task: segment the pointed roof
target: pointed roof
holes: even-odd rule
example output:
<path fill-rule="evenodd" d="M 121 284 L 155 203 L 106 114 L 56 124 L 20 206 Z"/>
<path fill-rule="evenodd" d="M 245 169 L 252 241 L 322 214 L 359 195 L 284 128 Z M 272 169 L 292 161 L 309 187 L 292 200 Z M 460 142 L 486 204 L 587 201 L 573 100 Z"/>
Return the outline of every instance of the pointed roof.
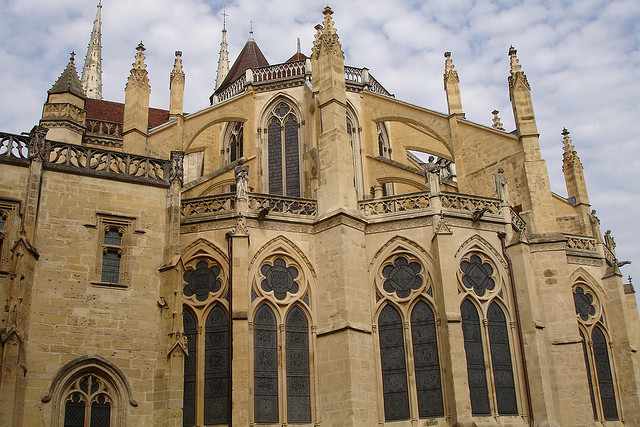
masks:
<path fill-rule="evenodd" d="M 229 60 L 228 43 L 226 25 L 226 13 L 223 13 L 225 19 L 223 28 L 222 33 L 219 53 L 217 73 L 216 72 L 215 88 L 216 90 L 220 87 L 227 76 L 229 72 Z"/>
<path fill-rule="evenodd" d="M 71 93 L 82 98 L 86 98 L 75 66 L 75 52 L 71 52 L 68 64 L 62 73 L 48 92 L 50 94 Z"/>
<path fill-rule="evenodd" d="M 81 79 L 82 85 L 87 97 L 95 99 L 102 99 L 102 56 L 101 33 L 102 17 L 101 19 L 102 4 L 101 0 L 99 0 L 96 14 L 86 54 Z"/>
<path fill-rule="evenodd" d="M 268 62 L 255 41 L 252 38 L 247 41 L 221 85 L 214 93 L 216 94 L 222 91 L 232 83 L 245 74 L 246 70 L 249 69 L 269 66 Z"/>
<path fill-rule="evenodd" d="M 296 52 L 295 54 L 286 61 L 288 63 L 302 61 L 306 61 L 306 60 L 308 57 L 304 54 L 300 52 Z"/>

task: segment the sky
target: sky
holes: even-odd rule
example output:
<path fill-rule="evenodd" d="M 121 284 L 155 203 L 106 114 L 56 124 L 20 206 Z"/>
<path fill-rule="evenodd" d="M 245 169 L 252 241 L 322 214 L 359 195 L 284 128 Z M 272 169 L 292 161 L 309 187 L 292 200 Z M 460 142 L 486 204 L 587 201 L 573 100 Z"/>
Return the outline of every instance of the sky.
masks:
<path fill-rule="evenodd" d="M 444 51 L 451 51 L 460 77 L 464 109 L 469 120 L 489 125 L 493 108 L 499 110 L 507 131 L 513 129 L 513 116 L 508 95 L 508 47 L 514 45 L 532 88 L 543 156 L 547 162 L 553 191 L 566 196 L 561 168 L 563 127 L 568 127 L 585 169 L 592 207 L 597 210 L 603 230 L 611 229 L 616 238 L 618 258 L 636 262 L 622 271 L 640 280 L 640 245 L 636 240 L 640 233 L 640 207 L 640 145 L 633 129 L 640 121 L 640 84 L 637 78 L 640 65 L 640 0 L 561 0 L 485 1 L 461 0 L 353 0 L 333 3 L 334 16 L 348 65 L 369 68 L 374 76 L 399 99 L 446 113 L 446 103 L 442 80 Z M 300 37 L 303 51 L 310 53 L 315 25 L 322 21 L 323 0 L 240 0 L 236 1 L 188 0 L 103 0 L 103 98 L 123 102 L 124 87 L 138 42 L 144 41 L 152 88 L 151 107 L 168 108 L 169 75 L 176 50 L 181 50 L 186 74 L 185 111 L 193 112 L 207 106 L 215 79 L 223 10 L 226 9 L 231 59 L 235 58 L 247 39 L 251 20 L 257 42 L 270 63 L 284 62 L 296 51 L 296 38 Z M 94 0 L 0 0 L 0 59 L 0 132 L 26 132 L 39 120 L 48 89 L 63 70 L 71 50 L 75 50 L 80 71 L 96 9 Z"/>

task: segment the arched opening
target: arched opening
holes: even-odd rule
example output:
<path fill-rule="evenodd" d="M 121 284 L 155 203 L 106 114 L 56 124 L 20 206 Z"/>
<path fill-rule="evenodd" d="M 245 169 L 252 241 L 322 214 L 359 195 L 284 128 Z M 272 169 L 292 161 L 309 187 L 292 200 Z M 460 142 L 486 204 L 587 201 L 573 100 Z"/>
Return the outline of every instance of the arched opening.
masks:
<path fill-rule="evenodd" d="M 209 313 L 205 325 L 205 355 L 204 378 L 204 421 L 206 425 L 225 424 L 229 422 L 230 399 L 229 386 L 230 370 L 229 337 L 229 321 L 227 313 L 222 304 L 216 304 Z"/>
<path fill-rule="evenodd" d="M 311 395 L 310 372 L 309 343 L 309 330 L 307 317 L 300 305 L 296 304 L 288 313 L 285 324 L 286 336 L 286 362 L 287 384 L 287 419 L 289 423 L 311 423 Z"/>
<path fill-rule="evenodd" d="M 364 182 L 361 145 L 360 132 L 360 128 L 358 120 L 354 110 L 348 104 L 346 118 L 346 128 L 350 143 L 352 148 L 354 168 L 354 184 L 358 200 L 364 199 Z"/>
<path fill-rule="evenodd" d="M 487 317 L 488 323 L 488 334 L 490 347 L 492 367 L 498 414 L 503 415 L 517 415 L 518 413 L 516 394 L 507 323 L 505 315 L 502 309 L 496 302 L 492 302 L 489 306 Z"/>
<path fill-rule="evenodd" d="M 277 423 L 279 419 L 278 378 L 277 324 L 275 315 L 269 305 L 263 303 L 256 312 L 254 319 L 254 417 L 256 423 Z"/>
<path fill-rule="evenodd" d="M 196 389 L 197 367 L 197 321 L 195 316 L 186 306 L 183 310 L 183 322 L 184 334 L 187 340 L 187 346 L 188 354 L 184 357 L 183 400 L 183 427 L 193 427 L 196 423 Z"/>
<path fill-rule="evenodd" d="M 291 103 L 283 98 L 275 102 L 273 107 L 267 110 L 266 117 L 267 145 L 266 149 L 267 187 L 270 194 L 294 197 L 301 197 L 301 176 L 300 123 L 299 114 Z"/>
<path fill-rule="evenodd" d="M 464 346 L 467 364 L 468 384 L 472 410 L 472 415 L 487 416 L 491 415 L 489 400 L 482 336 L 480 320 L 476 306 L 469 299 L 465 299 L 461 306 L 462 325 L 464 341 Z"/>

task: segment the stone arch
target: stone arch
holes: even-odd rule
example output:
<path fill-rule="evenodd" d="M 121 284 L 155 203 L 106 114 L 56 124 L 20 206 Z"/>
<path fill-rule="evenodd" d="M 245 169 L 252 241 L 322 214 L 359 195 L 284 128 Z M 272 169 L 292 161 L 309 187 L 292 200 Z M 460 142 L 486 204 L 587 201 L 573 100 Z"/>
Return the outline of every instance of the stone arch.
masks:
<path fill-rule="evenodd" d="M 199 127 L 193 134 L 189 136 L 189 141 L 185 144 L 184 151 L 188 150 L 201 133 L 212 126 L 219 124 L 231 122 L 240 122 L 245 123 L 249 120 L 243 117 L 228 115 L 207 122 Z"/>
<path fill-rule="evenodd" d="M 258 119 L 259 129 L 265 130 L 268 125 L 267 121 L 269 112 L 280 100 L 284 100 L 293 106 L 293 110 L 297 117 L 300 125 L 302 125 L 304 120 L 303 113 L 303 106 L 292 96 L 284 92 L 280 91 L 273 95 L 265 102 L 258 115 Z"/>
<path fill-rule="evenodd" d="M 475 234 L 463 242 L 459 247 L 455 255 L 456 260 L 459 262 L 463 256 L 475 249 L 483 253 L 493 259 L 493 260 L 496 265 L 501 265 L 506 270 L 508 266 L 507 262 L 494 246 L 484 238 L 478 234 Z"/>
<path fill-rule="evenodd" d="M 184 263 L 188 262 L 199 255 L 206 255 L 218 260 L 221 265 L 228 265 L 229 263 L 228 257 L 226 253 L 216 245 L 208 240 L 203 238 L 199 238 L 186 246 L 182 250 L 183 255 L 181 257 Z"/>
<path fill-rule="evenodd" d="M 372 119 L 375 123 L 382 122 L 396 122 L 411 126 L 415 129 L 433 138 L 445 146 L 452 157 L 453 151 L 451 145 L 448 140 L 437 131 L 431 127 L 420 121 L 410 117 L 407 115 L 382 115 Z"/>
<path fill-rule="evenodd" d="M 133 407 L 137 407 L 138 403 L 133 397 L 131 387 L 123 371 L 103 357 L 97 356 L 84 356 L 73 360 L 64 365 L 56 374 L 53 379 L 46 395 L 41 398 L 42 403 L 52 402 L 51 419 L 51 427 L 57 427 L 62 425 L 62 401 L 65 393 L 72 383 L 85 374 L 93 374 L 110 385 L 113 390 L 113 409 L 115 413 L 116 427 L 122 427 L 126 424 L 127 403 Z"/>
<path fill-rule="evenodd" d="M 569 277 L 569 283 L 572 291 L 577 284 L 581 284 L 585 285 L 591 289 L 598 297 L 604 306 L 606 299 L 606 291 L 598 280 L 585 269 L 583 267 L 579 267 L 574 271 L 573 271 Z"/>
<path fill-rule="evenodd" d="M 390 183 L 399 183 L 407 185 L 416 189 L 421 192 L 428 191 L 428 187 L 426 183 L 422 183 L 417 181 L 405 178 L 400 177 L 396 177 L 390 176 L 392 177 L 382 177 L 376 178 L 377 182 L 382 185 Z"/>
<path fill-rule="evenodd" d="M 424 263 L 425 267 L 430 269 L 433 268 L 433 258 L 429 252 L 416 242 L 408 238 L 401 236 L 395 236 L 382 244 L 376 253 L 372 258 L 369 265 L 370 274 L 376 275 L 374 274 L 380 266 L 388 257 L 397 252 L 403 251 L 411 253 L 418 257 Z"/>
<path fill-rule="evenodd" d="M 258 249 L 252 258 L 249 264 L 249 277 L 253 277 L 253 276 L 263 260 L 268 256 L 274 253 L 281 253 L 289 256 L 295 259 L 299 264 L 305 268 L 305 273 L 309 273 L 310 278 L 316 279 L 316 274 L 311 262 L 302 250 L 293 242 L 285 236 L 280 235 L 268 241 Z"/>

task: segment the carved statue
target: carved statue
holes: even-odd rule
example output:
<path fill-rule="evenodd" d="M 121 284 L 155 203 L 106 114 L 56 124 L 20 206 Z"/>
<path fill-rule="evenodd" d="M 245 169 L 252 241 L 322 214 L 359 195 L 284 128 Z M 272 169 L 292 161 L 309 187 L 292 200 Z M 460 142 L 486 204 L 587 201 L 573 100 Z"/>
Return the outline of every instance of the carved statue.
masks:
<path fill-rule="evenodd" d="M 234 169 L 236 184 L 236 199 L 248 200 L 248 166 L 241 163 Z"/>
<path fill-rule="evenodd" d="M 50 148 L 50 144 L 46 137 L 49 128 L 39 125 L 35 125 L 30 132 L 30 138 L 28 144 L 28 153 L 30 159 L 45 162 L 49 160 Z"/>
<path fill-rule="evenodd" d="M 616 243 L 611 230 L 607 230 L 605 233 L 604 238 L 604 242 L 607 247 L 611 252 L 615 254 Z"/>
<path fill-rule="evenodd" d="M 508 180 L 504 174 L 504 169 L 499 167 L 495 176 L 495 182 L 497 195 L 500 200 L 506 201 L 507 197 L 507 184 Z"/>

